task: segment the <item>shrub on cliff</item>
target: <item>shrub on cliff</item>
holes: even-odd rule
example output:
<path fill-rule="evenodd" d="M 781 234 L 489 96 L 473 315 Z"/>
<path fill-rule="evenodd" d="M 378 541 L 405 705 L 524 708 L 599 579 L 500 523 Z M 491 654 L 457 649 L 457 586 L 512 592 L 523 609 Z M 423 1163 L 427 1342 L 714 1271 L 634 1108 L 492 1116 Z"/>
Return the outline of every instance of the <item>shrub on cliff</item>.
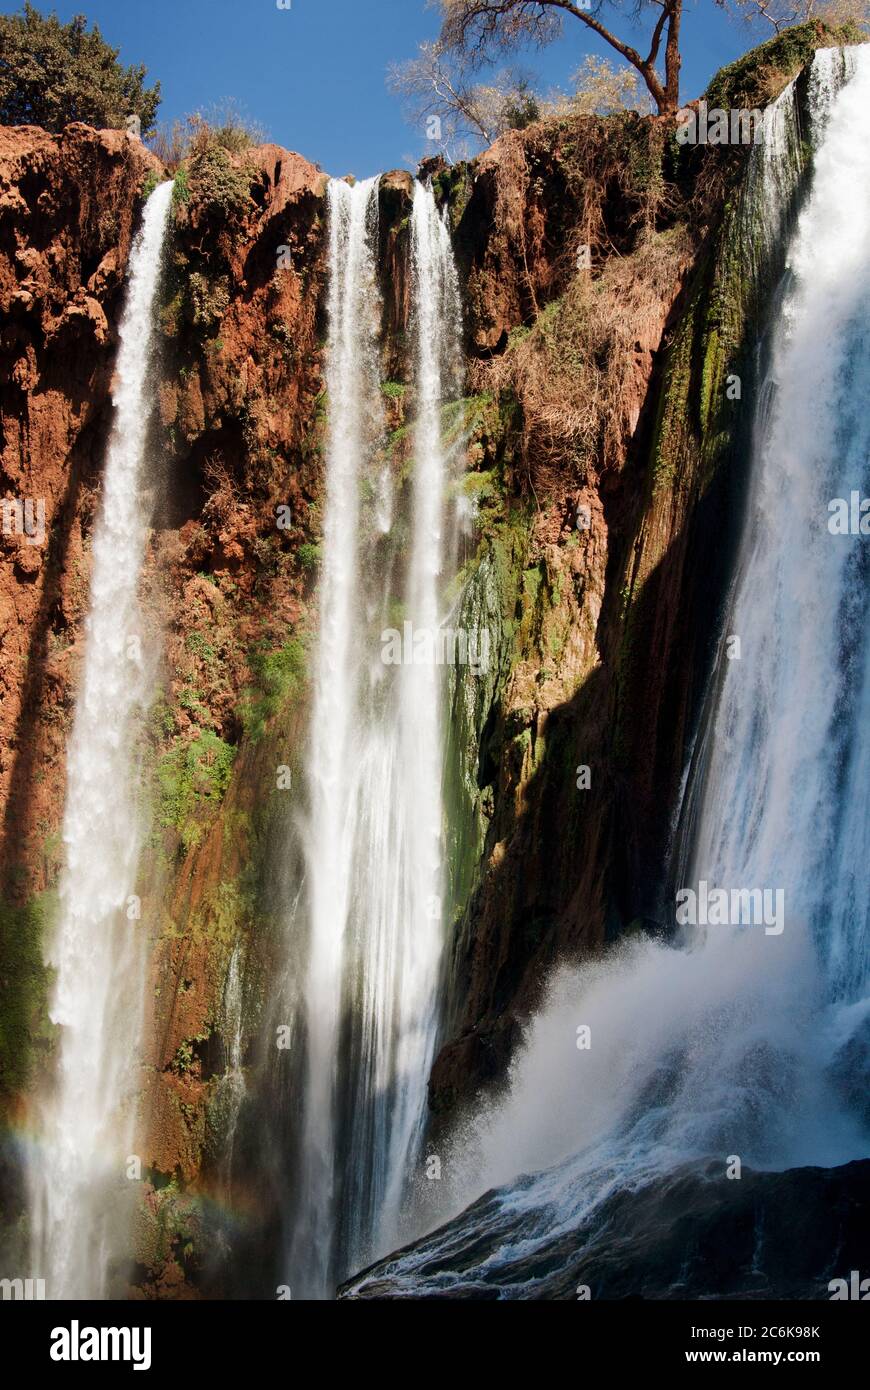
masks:
<path fill-rule="evenodd" d="M 123 128 L 128 114 L 139 115 L 142 135 L 151 132 L 160 99 L 160 86 L 145 88 L 146 69 L 141 65 L 125 67 L 118 62 L 118 51 L 106 43 L 96 25 L 88 31 L 86 18 L 80 14 L 63 26 L 55 14 L 44 17 L 27 2 L 21 15 L 0 16 L 0 124 L 13 125 L 34 124 L 56 133 L 75 120 L 97 127 Z"/>
<path fill-rule="evenodd" d="M 188 175 L 191 207 L 202 215 L 214 215 L 221 219 L 230 219 L 240 216 L 251 206 L 250 189 L 250 174 L 243 168 L 234 163 L 232 157 L 223 146 L 213 144 L 193 155 L 190 161 Z"/>
<path fill-rule="evenodd" d="M 200 817 L 206 815 L 208 807 L 213 807 L 221 802 L 229 784 L 236 750 L 210 729 L 202 729 L 190 740 L 178 739 L 157 764 L 158 823 L 163 829 L 176 828 L 186 851 L 199 842 L 201 831 Z"/>
<path fill-rule="evenodd" d="M 266 133 L 262 126 L 247 115 L 234 100 L 227 98 L 202 111 L 196 111 L 159 127 L 149 143 L 150 147 L 169 171 L 174 173 L 186 162 L 212 148 L 219 147 L 232 154 L 239 155 L 251 148 L 266 141 Z"/>

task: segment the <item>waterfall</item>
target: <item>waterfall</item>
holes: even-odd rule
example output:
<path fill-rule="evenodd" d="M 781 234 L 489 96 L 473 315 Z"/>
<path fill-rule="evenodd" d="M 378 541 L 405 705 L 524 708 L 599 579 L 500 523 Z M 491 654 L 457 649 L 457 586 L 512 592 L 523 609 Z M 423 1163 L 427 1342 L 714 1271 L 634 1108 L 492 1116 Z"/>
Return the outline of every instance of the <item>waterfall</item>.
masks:
<path fill-rule="evenodd" d="M 411 221 L 413 325 L 416 384 L 413 469 L 409 487 L 390 477 L 384 466 L 384 419 L 378 367 L 381 302 L 377 279 L 378 181 L 354 186 L 336 180 L 329 186 L 330 268 L 328 367 L 329 430 L 319 648 L 309 771 L 311 809 L 306 848 L 310 935 L 305 998 L 306 1049 L 301 1169 L 290 1256 L 294 1292 L 306 1298 L 330 1295 L 339 1271 L 361 1264 L 395 1239 L 422 1130 L 428 1074 L 434 1054 L 442 938 L 441 668 L 432 660 L 392 665 L 385 662 L 385 633 L 408 624 L 433 637 L 439 627 L 445 533 L 446 462 L 441 434 L 442 396 L 457 382 L 459 295 L 447 228 L 437 213 L 431 189 L 416 187 Z"/>
<path fill-rule="evenodd" d="M 750 490 L 703 755 L 696 760 L 696 808 L 685 888 L 783 892 L 780 918 L 685 927 L 672 944 L 634 938 L 596 962 L 559 972 L 512 1068 L 510 1092 L 456 1136 L 452 1165 L 465 1173 L 453 1200 L 464 1203 L 499 1183 L 501 1189 L 395 1262 L 390 1277 L 416 1294 L 479 1282 L 503 1296 L 534 1297 L 534 1272 L 570 1266 L 598 1208 L 613 1194 L 663 1182 L 683 1163 L 711 1159 L 724 1171 L 730 1156 L 759 1170 L 840 1165 L 867 1154 L 866 1073 L 869 1023 L 867 932 L 870 898 L 866 872 L 870 841 L 870 573 L 859 500 L 870 495 L 870 155 L 863 129 L 870 96 L 870 49 L 818 51 L 809 85 L 814 161 L 808 193 L 791 237 L 755 425 Z M 787 92 L 767 130 L 770 147 L 755 154 L 748 199 L 773 237 L 796 184 L 787 171 L 797 116 L 793 91 Z M 851 533 L 832 533 L 835 517 L 850 519 Z M 467 1275 L 469 1245 L 480 1257 Z"/>
<path fill-rule="evenodd" d="M 241 957 L 241 946 L 237 943 L 231 955 L 223 996 L 223 1033 L 227 1047 L 227 1068 L 218 1085 L 217 1106 L 222 1114 L 223 1149 L 219 1174 L 227 1190 L 231 1190 L 234 1151 L 240 1111 L 247 1092 L 247 1087 L 243 1063 L 243 994 Z"/>
<path fill-rule="evenodd" d="M 134 894 L 140 840 L 134 750 L 138 719 L 147 705 L 148 681 L 137 592 L 148 526 L 142 494 L 151 403 L 147 388 L 153 338 L 153 310 L 173 186 L 166 181 L 151 194 L 131 253 L 129 283 L 121 322 L 113 398 L 114 418 L 107 452 L 100 512 L 94 529 L 90 610 L 86 621 L 84 667 L 68 751 L 68 779 L 63 831 L 66 859 L 60 887 L 60 915 L 50 960 L 57 973 L 50 1015 L 60 1029 L 55 1087 L 44 1106 L 38 1155 L 32 1175 L 33 1257 L 36 1277 L 45 1277 L 49 1298 L 101 1298 L 108 1293 L 112 1260 L 124 1251 L 117 1206 L 128 1188 L 124 1165 L 132 1143 L 135 1081 L 144 976 L 142 937 Z"/>
<path fill-rule="evenodd" d="M 330 232 L 327 383 L 330 416 L 320 606 L 320 631 L 310 755 L 311 810 L 307 852 L 310 910 L 310 939 L 305 992 L 306 1052 L 301 1169 L 291 1253 L 293 1288 L 317 1297 L 327 1291 L 334 1255 L 337 1056 L 343 975 L 342 949 L 347 925 L 353 841 L 351 778 L 357 757 L 355 720 L 358 692 L 360 483 L 364 463 L 377 441 L 378 421 L 372 417 L 378 389 L 377 340 L 380 318 L 375 251 L 378 180 L 370 180 L 351 187 L 333 180 L 327 188 Z"/>
<path fill-rule="evenodd" d="M 434 1053 L 445 884 L 443 854 L 443 681 L 432 652 L 432 659 L 400 667 L 400 737 L 407 841 L 407 901 L 400 953 L 391 983 L 397 1042 L 394 1067 L 397 1080 L 382 1119 L 389 1132 L 385 1205 L 386 1221 L 378 1232 L 381 1244 L 388 1248 L 400 1235 L 396 1219 L 407 1178 L 406 1167 L 422 1136 L 428 1077 Z M 412 542 L 405 613 L 417 632 L 435 637 L 443 621 L 441 603 L 445 549 L 447 466 L 442 426 L 442 403 L 460 379 L 459 352 L 460 298 L 448 227 L 438 214 L 431 188 L 416 183 L 411 224 L 412 244 L 416 403 Z"/>
<path fill-rule="evenodd" d="M 741 640 L 741 660 L 728 663 L 717 712 L 694 854 L 695 877 L 717 875 L 717 883 L 777 884 L 785 890 L 787 929 L 809 929 L 823 964 L 831 997 L 854 1002 L 866 993 L 868 896 L 862 883 L 868 846 L 870 650 L 863 621 L 870 572 L 861 536 L 831 534 L 829 502 L 870 491 L 870 424 L 867 417 L 870 278 L 870 160 L 860 135 L 863 107 L 870 93 L 870 56 L 861 48 L 851 55 L 857 71 L 837 95 L 833 78 L 838 50 L 820 50 L 812 73 L 816 109 L 827 116 L 816 152 L 812 192 L 790 248 L 788 289 L 774 343 L 765 416 L 756 445 L 751 494 L 728 631 Z"/>

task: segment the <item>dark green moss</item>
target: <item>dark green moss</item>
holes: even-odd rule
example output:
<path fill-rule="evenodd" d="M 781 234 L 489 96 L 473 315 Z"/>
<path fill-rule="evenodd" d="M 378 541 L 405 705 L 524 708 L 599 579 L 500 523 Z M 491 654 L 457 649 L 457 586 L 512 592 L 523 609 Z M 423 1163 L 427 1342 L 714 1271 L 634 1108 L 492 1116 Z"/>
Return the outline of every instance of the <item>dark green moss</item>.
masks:
<path fill-rule="evenodd" d="M 191 204 L 206 214 L 229 220 L 237 218 L 251 206 L 249 172 L 235 165 L 227 151 L 215 144 L 194 155 L 190 162 L 187 177 Z"/>
<path fill-rule="evenodd" d="M 189 201 L 190 195 L 190 189 L 188 175 L 186 169 L 180 167 L 175 175 L 172 198 L 173 208 L 177 209 L 180 205 L 185 204 Z"/>
<path fill-rule="evenodd" d="M 297 559 L 302 569 L 309 572 L 316 571 L 321 563 L 322 553 L 322 547 L 317 543 L 305 542 L 298 547 L 296 554 Z"/>
<path fill-rule="evenodd" d="M 816 48 L 838 44 L 860 42 L 864 36 L 849 26 L 833 28 L 818 19 L 786 30 L 741 56 L 738 60 L 716 72 L 704 95 L 711 109 L 753 109 L 762 107 L 811 60 Z"/>
<path fill-rule="evenodd" d="M 44 894 L 21 905 L 0 902 L 0 1103 L 25 1089 L 30 1081 L 37 1055 L 45 1055 L 52 1045 L 54 1030 L 46 1012 L 52 972 L 43 964 L 43 942 L 57 907 L 54 894 Z"/>
<path fill-rule="evenodd" d="M 471 169 L 467 162 L 462 161 L 442 170 L 433 177 L 432 182 L 434 195 L 438 206 L 442 208 L 446 205 L 449 209 L 449 217 L 451 225 L 454 230 L 461 219 L 470 197 L 472 185 Z"/>

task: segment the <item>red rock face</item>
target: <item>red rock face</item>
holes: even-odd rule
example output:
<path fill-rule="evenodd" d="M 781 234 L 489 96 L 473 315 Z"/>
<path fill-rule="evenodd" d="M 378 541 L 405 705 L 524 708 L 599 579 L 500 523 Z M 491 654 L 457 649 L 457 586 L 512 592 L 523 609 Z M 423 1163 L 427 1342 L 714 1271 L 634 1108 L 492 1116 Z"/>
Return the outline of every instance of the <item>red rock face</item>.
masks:
<path fill-rule="evenodd" d="M 53 868 L 46 840 L 56 829 L 63 798 L 64 746 L 78 654 L 77 635 L 89 589 L 86 547 L 107 432 L 109 392 L 120 292 L 145 177 L 161 167 L 143 146 L 123 133 L 71 125 L 58 137 L 31 126 L 0 131 L 0 498 L 29 500 L 45 513 L 45 540 L 0 530 L 0 797 L 3 811 L 0 869 L 8 877 L 7 893 L 25 895 L 43 888 Z"/>
<path fill-rule="evenodd" d="M 156 158 L 127 134 L 72 125 L 56 138 L 36 128 L 0 129 L 0 497 L 9 500 L 0 534 L 0 803 L 5 813 L 0 869 L 12 873 L 16 895 L 41 891 L 56 869 L 56 854 L 45 847 L 58 827 L 63 802 L 64 748 L 80 652 L 79 631 L 89 592 L 89 544 L 111 411 L 110 386 L 123 278 L 146 177 L 164 173 Z M 152 572 L 172 556 L 168 587 L 163 585 L 164 616 L 183 633 L 191 579 L 207 560 L 217 574 L 235 575 L 241 599 L 250 600 L 258 574 L 252 551 L 259 537 L 275 538 L 274 505 L 286 502 L 297 517 L 316 490 L 316 468 L 300 462 L 300 443 L 309 432 L 321 373 L 315 328 L 321 289 L 318 266 L 324 177 L 302 157 L 266 145 L 251 155 L 252 197 L 246 215 L 218 251 L 216 230 L 182 209 L 174 239 L 176 249 L 196 243 L 195 264 L 217 279 L 216 260 L 228 286 L 217 342 L 183 324 L 168 328 L 163 344 L 160 413 L 179 486 L 173 498 L 164 490 L 149 566 Z M 206 456 L 224 452 L 231 489 L 210 512 L 221 521 L 204 535 L 198 522 L 211 494 L 201 471 Z M 284 594 L 275 619 L 298 617 L 298 594 Z M 22 534 L 24 520 L 45 516 L 45 537 Z M 231 681 L 224 695 L 224 724 L 239 693 Z M 244 473 L 255 460 L 263 485 L 247 488 Z M 288 268 L 276 269 L 281 246 Z"/>

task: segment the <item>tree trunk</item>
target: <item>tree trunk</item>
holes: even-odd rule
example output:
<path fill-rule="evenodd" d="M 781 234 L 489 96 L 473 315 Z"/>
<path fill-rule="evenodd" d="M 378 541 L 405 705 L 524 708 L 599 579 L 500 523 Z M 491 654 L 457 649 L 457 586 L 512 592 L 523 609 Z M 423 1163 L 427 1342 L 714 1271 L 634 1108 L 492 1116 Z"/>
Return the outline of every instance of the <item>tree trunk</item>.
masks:
<path fill-rule="evenodd" d="M 671 9 L 668 27 L 665 58 L 665 105 L 659 107 L 660 114 L 673 114 L 679 109 L 680 70 L 681 66 L 680 41 L 681 4 L 678 0 Z"/>
<path fill-rule="evenodd" d="M 655 103 L 660 115 L 673 114 L 679 108 L 679 78 L 681 63 L 679 40 L 683 0 L 664 0 L 663 8 L 654 30 L 649 53 L 646 59 L 636 50 L 613 34 L 593 15 L 579 8 L 573 0 L 540 0 L 556 8 L 567 10 L 601 37 L 638 71 Z M 663 25 L 666 26 L 665 81 L 663 85 L 656 68 Z"/>

